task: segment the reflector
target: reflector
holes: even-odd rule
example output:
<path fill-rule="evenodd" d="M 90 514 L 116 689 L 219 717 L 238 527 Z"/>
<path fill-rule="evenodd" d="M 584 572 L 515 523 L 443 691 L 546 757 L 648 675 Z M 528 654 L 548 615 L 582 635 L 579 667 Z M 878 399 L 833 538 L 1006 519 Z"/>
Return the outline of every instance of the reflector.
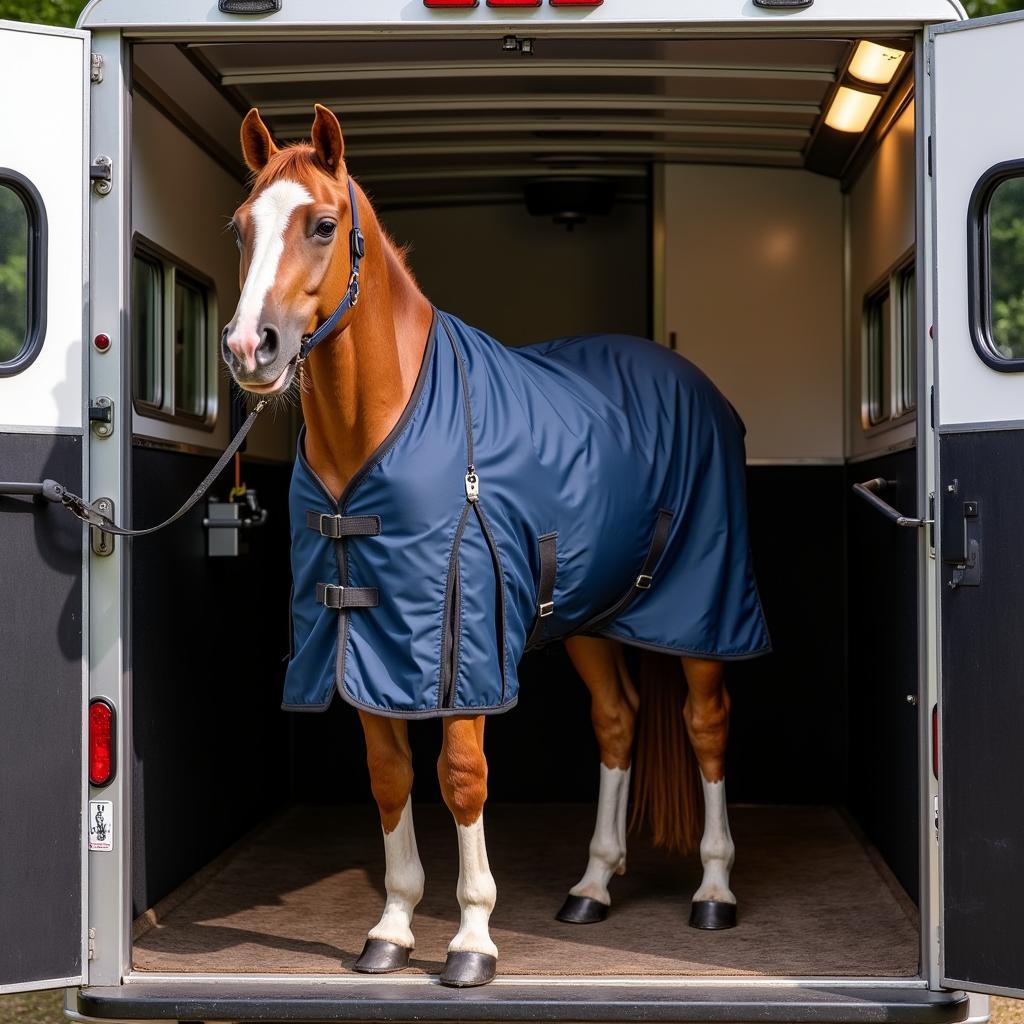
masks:
<path fill-rule="evenodd" d="M 115 713 L 112 705 L 105 698 L 95 698 L 89 703 L 88 757 L 90 785 L 100 787 L 108 785 L 113 779 L 116 768 L 116 743 L 114 725 Z"/>

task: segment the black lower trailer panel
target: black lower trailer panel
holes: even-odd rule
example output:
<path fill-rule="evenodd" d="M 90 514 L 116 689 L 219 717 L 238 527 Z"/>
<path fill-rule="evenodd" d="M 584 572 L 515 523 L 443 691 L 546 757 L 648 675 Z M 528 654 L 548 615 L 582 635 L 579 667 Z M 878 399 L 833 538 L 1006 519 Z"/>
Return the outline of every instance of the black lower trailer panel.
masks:
<path fill-rule="evenodd" d="M 99 1019 L 206 1021 L 289 1021 L 488 1022 L 492 1021 L 661 1022 L 798 1022 L 896 1024 L 957 1024 L 968 1017 L 968 997 L 960 991 L 935 992 L 920 988 L 816 982 L 757 985 L 681 985 L 639 980 L 621 984 L 593 984 L 584 979 L 574 984 L 503 982 L 477 989 L 453 991 L 432 981 L 298 982 L 248 982 L 240 986 L 216 981 L 132 982 L 119 987 L 82 989 L 77 1006 L 83 1016 Z"/>

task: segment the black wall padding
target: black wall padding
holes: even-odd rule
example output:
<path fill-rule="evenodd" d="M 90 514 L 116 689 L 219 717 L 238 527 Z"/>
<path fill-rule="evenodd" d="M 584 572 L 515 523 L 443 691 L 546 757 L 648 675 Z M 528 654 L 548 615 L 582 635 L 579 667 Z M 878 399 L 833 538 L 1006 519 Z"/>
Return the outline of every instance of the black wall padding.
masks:
<path fill-rule="evenodd" d="M 886 491 L 883 498 L 906 515 L 916 515 L 916 450 L 907 450 L 847 467 L 847 489 L 849 600 L 849 735 L 850 769 L 848 805 L 871 842 L 878 848 L 910 896 L 917 901 L 919 872 L 918 717 L 931 711 L 908 703 L 907 696 L 918 692 L 917 584 L 918 530 L 896 526 L 849 490 L 853 483 L 878 477 L 897 482 L 897 487 Z"/>
<path fill-rule="evenodd" d="M 271 513 L 267 526 L 247 533 L 251 553 L 235 558 L 211 559 L 206 556 L 205 501 L 164 533 L 134 541 L 132 583 L 133 807 L 132 883 L 135 914 L 147 909 L 281 805 L 287 793 L 291 757 L 287 716 L 280 711 L 281 688 L 288 647 L 289 544 L 286 501 L 290 468 L 245 461 L 244 477 Z M 144 525 L 161 520 L 184 500 L 215 460 L 200 456 L 142 448 L 133 449 L 133 522 Z M 231 485 L 230 467 L 212 491 L 224 500 Z"/>

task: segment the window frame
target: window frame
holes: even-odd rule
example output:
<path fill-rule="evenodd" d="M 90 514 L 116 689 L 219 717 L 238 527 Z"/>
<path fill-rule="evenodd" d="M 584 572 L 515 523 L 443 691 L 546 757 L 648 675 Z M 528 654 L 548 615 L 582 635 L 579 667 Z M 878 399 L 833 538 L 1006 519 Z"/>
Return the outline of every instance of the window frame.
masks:
<path fill-rule="evenodd" d="M 39 191 L 31 181 L 18 171 L 0 166 L 0 185 L 8 188 L 20 198 L 26 211 L 27 228 L 26 279 L 26 334 L 21 349 L 14 358 L 0 363 L 0 377 L 13 377 L 25 371 L 38 357 L 45 341 L 47 321 L 48 220 L 45 205 Z"/>
<path fill-rule="evenodd" d="M 904 384 L 906 346 L 912 346 L 916 357 L 920 360 L 919 327 L 911 338 L 908 327 L 916 317 L 916 290 L 907 296 L 906 281 L 912 274 L 916 279 L 916 254 L 912 246 L 866 289 L 862 303 L 861 324 L 861 366 L 860 423 L 863 434 L 869 437 L 913 421 L 918 411 L 916 372 L 914 381 L 911 385 L 913 404 L 908 404 Z M 888 298 L 889 308 L 889 342 L 887 350 L 881 354 L 883 368 L 882 399 L 886 410 L 878 420 L 873 419 L 870 384 L 871 309 L 874 303 Z"/>
<path fill-rule="evenodd" d="M 161 305 L 159 325 L 160 335 L 160 401 L 157 406 L 135 395 L 134 369 L 135 337 L 131 338 L 132 375 L 132 404 L 135 411 L 142 416 L 200 429 L 209 432 L 215 428 L 219 411 L 219 381 L 216 364 L 219 338 L 216 327 L 218 320 L 218 299 L 215 283 L 212 278 L 141 234 L 135 233 L 132 240 L 132 263 L 140 253 L 143 258 L 160 266 L 162 271 Z M 175 365 L 176 316 L 176 289 L 179 274 L 190 283 L 205 291 L 206 317 L 203 363 L 205 377 L 203 391 L 204 411 L 200 414 L 177 410 L 178 401 Z M 129 310 L 128 323 L 132 323 L 134 310 Z"/>
<path fill-rule="evenodd" d="M 969 204 L 967 221 L 968 245 L 968 313 L 971 341 L 978 356 L 991 368 L 999 372 L 1012 373 L 1024 371 L 1024 357 L 1006 357 L 999 353 L 991 329 L 991 258 L 990 211 L 992 198 L 999 186 L 1008 180 L 1024 176 L 1024 158 L 997 163 L 984 172 L 973 189 Z"/>

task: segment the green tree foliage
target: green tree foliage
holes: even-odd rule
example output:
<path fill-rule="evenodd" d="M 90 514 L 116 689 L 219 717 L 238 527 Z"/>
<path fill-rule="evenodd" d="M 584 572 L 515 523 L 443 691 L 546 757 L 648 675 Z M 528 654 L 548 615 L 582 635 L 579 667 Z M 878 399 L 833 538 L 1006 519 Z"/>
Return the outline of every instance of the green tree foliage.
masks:
<path fill-rule="evenodd" d="M 991 325 L 993 340 L 1002 355 L 1009 357 L 1024 357 L 1024 178 L 1017 177 L 1004 181 L 993 193 L 989 209 L 990 251 Z"/>
<path fill-rule="evenodd" d="M 74 26 L 81 11 L 85 5 L 86 0 L 0 0 L 0 19 L 22 21 L 61 26 Z"/>
<path fill-rule="evenodd" d="M 973 18 L 1004 13 L 1024 9 L 1024 0 L 962 0 L 969 16 Z"/>

